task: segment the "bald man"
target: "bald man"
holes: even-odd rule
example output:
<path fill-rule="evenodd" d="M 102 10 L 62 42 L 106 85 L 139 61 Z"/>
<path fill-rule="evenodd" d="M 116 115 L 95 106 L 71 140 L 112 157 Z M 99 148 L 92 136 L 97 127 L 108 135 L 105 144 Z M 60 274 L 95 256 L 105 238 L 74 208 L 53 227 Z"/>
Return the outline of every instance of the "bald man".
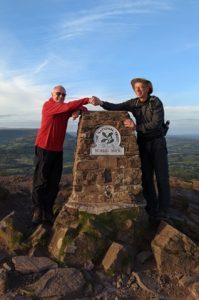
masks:
<path fill-rule="evenodd" d="M 61 177 L 63 165 L 63 146 L 68 120 L 71 116 L 75 119 L 78 115 L 77 111 L 86 109 L 83 105 L 90 103 L 92 98 L 85 98 L 64 103 L 66 95 L 66 91 L 64 87 L 60 85 L 53 87 L 50 99 L 45 102 L 42 109 L 42 115 L 41 126 L 38 132 L 35 142 L 35 170 L 33 180 L 32 198 L 33 204 L 33 213 L 32 222 L 34 225 L 38 225 L 44 221 L 53 224 L 54 218 L 53 211 L 53 207 L 59 188 L 59 184 Z"/>

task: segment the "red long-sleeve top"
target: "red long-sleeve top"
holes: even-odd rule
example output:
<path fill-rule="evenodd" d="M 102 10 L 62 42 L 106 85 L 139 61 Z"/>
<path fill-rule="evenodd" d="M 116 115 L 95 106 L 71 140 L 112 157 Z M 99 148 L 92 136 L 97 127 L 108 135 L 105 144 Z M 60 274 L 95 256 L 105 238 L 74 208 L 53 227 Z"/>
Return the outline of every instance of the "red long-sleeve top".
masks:
<path fill-rule="evenodd" d="M 51 98 L 44 103 L 42 110 L 42 115 L 41 126 L 39 130 L 35 141 L 35 145 L 46 150 L 53 151 L 63 151 L 63 146 L 67 125 L 69 117 L 71 117 L 72 112 L 82 108 L 82 105 L 88 104 L 89 98 L 84 98 L 79 100 L 75 100 L 67 103 L 62 103 L 56 102 Z"/>

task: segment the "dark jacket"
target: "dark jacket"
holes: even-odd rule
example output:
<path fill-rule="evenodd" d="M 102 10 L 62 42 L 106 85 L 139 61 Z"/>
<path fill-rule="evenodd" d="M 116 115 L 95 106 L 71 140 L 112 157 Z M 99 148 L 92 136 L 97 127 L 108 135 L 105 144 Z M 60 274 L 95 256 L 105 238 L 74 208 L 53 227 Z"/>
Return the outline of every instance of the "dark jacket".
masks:
<path fill-rule="evenodd" d="M 158 137 L 164 136 L 164 110 L 163 105 L 159 98 L 155 96 L 150 96 L 145 102 L 141 102 L 138 98 L 131 99 L 127 101 L 123 102 L 119 104 L 115 104 L 107 102 L 104 102 L 102 106 L 104 109 L 108 110 L 127 111 L 132 113 L 136 120 L 136 129 L 139 137 L 143 137 L 145 139 L 150 139 Z"/>

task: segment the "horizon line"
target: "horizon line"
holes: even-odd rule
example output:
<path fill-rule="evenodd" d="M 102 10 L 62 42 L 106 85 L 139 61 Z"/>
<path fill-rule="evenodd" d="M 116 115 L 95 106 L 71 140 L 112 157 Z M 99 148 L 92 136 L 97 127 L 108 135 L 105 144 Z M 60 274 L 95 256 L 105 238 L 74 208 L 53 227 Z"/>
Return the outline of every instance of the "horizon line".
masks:
<path fill-rule="evenodd" d="M 39 128 L 35 127 L 25 127 L 27 128 L 19 127 L 12 127 L 14 128 L 6 127 L 0 127 L 0 130 L 37 130 L 40 128 L 38 127 Z M 176 136 L 199 136 L 199 133 L 173 133 L 171 134 L 167 134 L 167 137 Z M 77 131 L 72 131 L 68 130 L 68 131 L 65 132 L 67 133 L 77 133 Z"/>

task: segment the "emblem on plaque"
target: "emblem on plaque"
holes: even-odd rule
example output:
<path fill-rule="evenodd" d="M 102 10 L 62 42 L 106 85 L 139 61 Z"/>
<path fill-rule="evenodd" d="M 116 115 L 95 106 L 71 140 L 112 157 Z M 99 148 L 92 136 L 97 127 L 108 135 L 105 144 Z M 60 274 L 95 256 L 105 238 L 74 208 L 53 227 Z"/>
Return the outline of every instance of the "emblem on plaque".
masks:
<path fill-rule="evenodd" d="M 91 146 L 90 150 L 90 154 L 93 155 L 124 155 L 124 148 L 120 146 L 121 138 L 119 131 L 114 127 L 109 125 L 105 125 L 96 129 L 95 133 L 94 134 L 94 145 Z"/>

